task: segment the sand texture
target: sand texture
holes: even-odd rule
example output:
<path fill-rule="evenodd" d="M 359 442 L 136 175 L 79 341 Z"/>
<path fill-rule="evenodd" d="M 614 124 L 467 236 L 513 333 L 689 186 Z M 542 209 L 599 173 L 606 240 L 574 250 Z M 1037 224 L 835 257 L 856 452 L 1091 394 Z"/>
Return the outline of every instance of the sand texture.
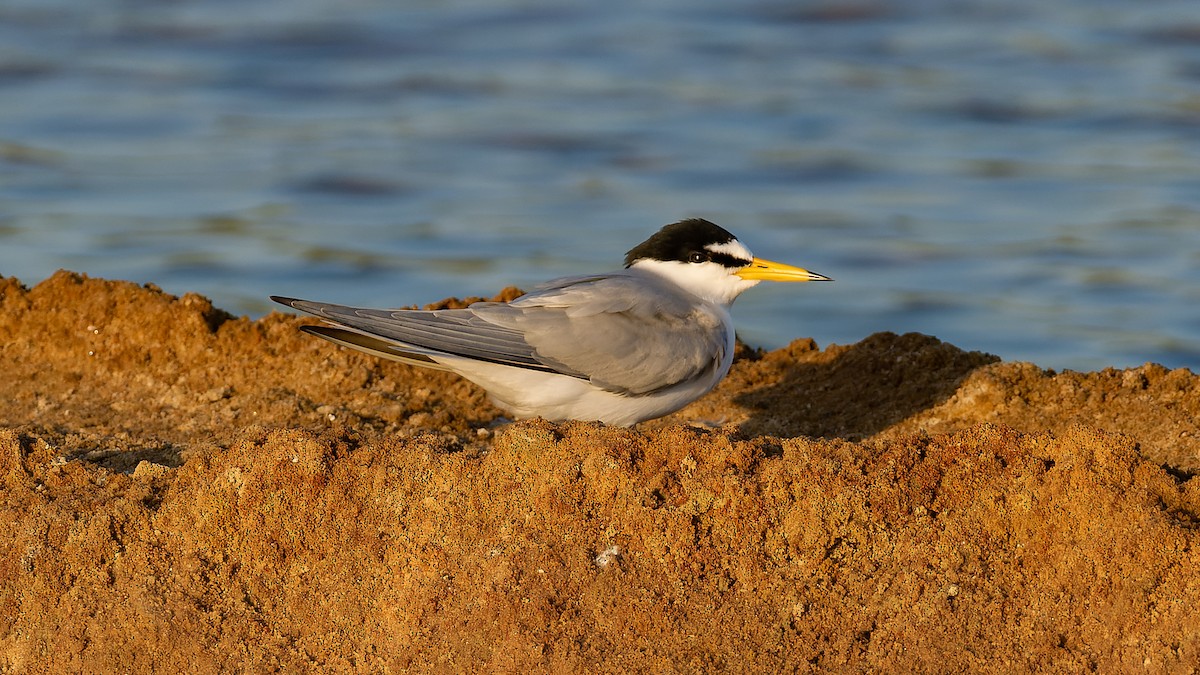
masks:
<path fill-rule="evenodd" d="M 716 391 L 672 417 L 625 430 L 589 423 L 502 422 L 482 391 L 454 376 L 386 362 L 327 344 L 295 329 L 309 320 L 276 313 L 256 321 L 228 316 L 204 298 L 62 272 L 31 289 L 0 278 L 0 627 L 0 673 L 125 672 L 1087 672 L 1194 672 L 1200 665 L 1200 480 L 1200 395 L 1196 374 L 1153 366 L 1093 373 L 1054 372 L 961 349 L 923 335 L 876 334 L 854 345 L 820 348 L 805 338 L 770 353 L 742 347 L 731 374 Z"/>

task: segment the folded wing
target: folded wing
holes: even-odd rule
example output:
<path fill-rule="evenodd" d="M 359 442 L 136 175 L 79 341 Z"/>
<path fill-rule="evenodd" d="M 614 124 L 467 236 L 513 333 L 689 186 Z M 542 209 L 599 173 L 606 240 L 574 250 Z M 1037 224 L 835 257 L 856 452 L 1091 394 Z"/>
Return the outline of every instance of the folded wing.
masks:
<path fill-rule="evenodd" d="M 466 309 L 426 311 L 365 309 L 285 298 L 275 300 L 333 322 L 337 327 L 315 327 L 310 331 L 344 345 L 419 363 L 450 355 L 579 377 L 613 392 L 635 396 L 661 390 L 719 368 L 726 351 L 727 328 L 717 310 L 652 277 L 621 272 L 614 274 L 563 279 L 546 285 L 510 303 L 477 303 Z"/>

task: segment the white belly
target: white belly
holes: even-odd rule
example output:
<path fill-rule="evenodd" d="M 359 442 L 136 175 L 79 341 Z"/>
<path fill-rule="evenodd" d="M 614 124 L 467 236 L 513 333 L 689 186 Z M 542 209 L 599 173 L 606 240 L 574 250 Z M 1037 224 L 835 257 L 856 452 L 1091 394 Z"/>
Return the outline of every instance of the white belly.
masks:
<path fill-rule="evenodd" d="M 437 357 L 439 362 L 487 390 L 494 404 L 518 419 L 539 417 L 556 422 L 570 420 L 597 421 L 616 426 L 631 426 L 639 422 L 663 416 L 680 409 L 710 391 L 728 373 L 732 360 L 732 330 L 730 340 L 720 363 L 701 378 L 681 383 L 673 387 L 644 395 L 624 395 L 600 389 L 587 380 L 565 375 L 483 362 Z"/>

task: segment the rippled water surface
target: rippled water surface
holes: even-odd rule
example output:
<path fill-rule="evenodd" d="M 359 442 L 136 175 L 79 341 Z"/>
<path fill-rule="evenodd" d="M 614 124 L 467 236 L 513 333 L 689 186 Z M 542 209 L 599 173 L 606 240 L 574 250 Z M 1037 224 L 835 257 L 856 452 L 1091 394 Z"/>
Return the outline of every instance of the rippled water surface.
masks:
<path fill-rule="evenodd" d="M 8 0 L 0 5 L 0 272 L 35 284 L 59 267 L 206 294 L 231 312 L 257 315 L 270 311 L 269 292 L 383 307 L 422 303 L 618 266 L 625 251 L 668 221 L 699 214 L 731 228 L 759 255 L 803 265 L 838 279 L 834 284 L 764 286 L 743 295 L 734 310 L 743 338 L 773 348 L 801 335 L 844 344 L 881 330 L 926 332 L 960 345 L 1056 368 L 1088 369 L 1153 362 L 1196 368 L 1200 363 L 1200 15 L 1193 0 L 824 2 L 397 3 L 365 0 L 196 1 Z"/>

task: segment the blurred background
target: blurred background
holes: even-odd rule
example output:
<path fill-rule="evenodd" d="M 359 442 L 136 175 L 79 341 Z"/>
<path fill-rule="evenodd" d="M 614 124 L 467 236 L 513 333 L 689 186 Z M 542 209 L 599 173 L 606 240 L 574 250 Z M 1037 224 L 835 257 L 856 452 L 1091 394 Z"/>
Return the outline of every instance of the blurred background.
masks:
<path fill-rule="evenodd" d="M 667 222 L 690 216 L 708 217 L 734 232 L 759 255 L 820 271 L 836 284 L 763 285 L 741 297 L 733 310 L 743 340 L 770 349 L 807 335 L 822 344 L 854 342 L 878 330 L 927 332 L 957 345 L 1058 369 L 1200 364 L 1200 13 L 1194 0 L 877 0 L 733 3 L 711 0 L 577 2 L 314 0 L 0 0 L 0 273 L 33 285 L 60 268 L 205 294 L 226 311 L 257 316 L 272 310 L 267 293 L 374 306 L 419 304 L 619 266 L 625 252 Z"/>

